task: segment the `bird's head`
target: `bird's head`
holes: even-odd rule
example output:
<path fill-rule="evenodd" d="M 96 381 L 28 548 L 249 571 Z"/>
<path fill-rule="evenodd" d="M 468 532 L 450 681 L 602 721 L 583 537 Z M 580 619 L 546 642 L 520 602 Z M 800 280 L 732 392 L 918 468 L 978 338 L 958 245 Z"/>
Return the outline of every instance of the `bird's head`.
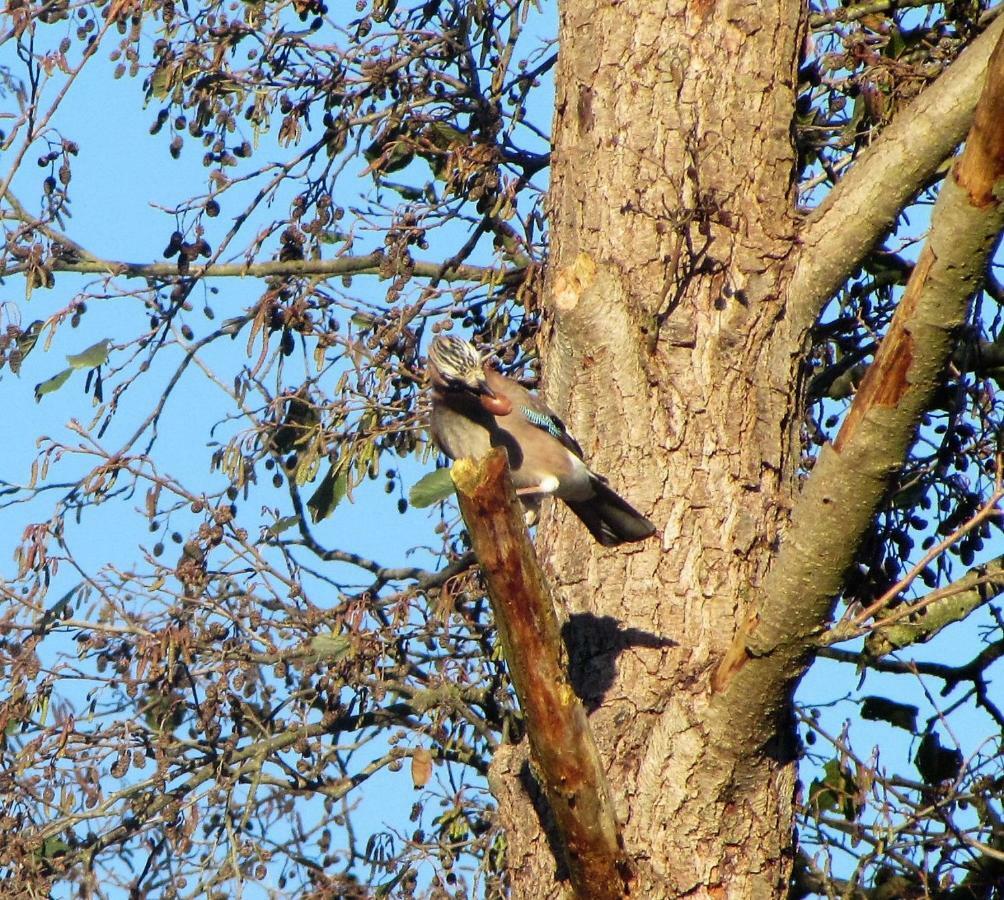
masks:
<path fill-rule="evenodd" d="M 483 358 L 473 345 L 461 338 L 450 335 L 440 335 L 433 340 L 428 353 L 430 378 L 436 386 L 446 390 L 467 391 L 476 395 L 494 396 L 486 381 Z"/>
<path fill-rule="evenodd" d="M 430 346 L 428 357 L 429 361 L 428 369 L 431 382 L 442 393 L 467 394 L 475 398 L 484 410 L 493 416 L 505 416 L 512 412 L 513 404 L 507 397 L 498 393 L 489 386 L 485 368 L 485 360 L 472 344 L 465 340 L 451 335 L 440 335 L 435 338 Z"/>

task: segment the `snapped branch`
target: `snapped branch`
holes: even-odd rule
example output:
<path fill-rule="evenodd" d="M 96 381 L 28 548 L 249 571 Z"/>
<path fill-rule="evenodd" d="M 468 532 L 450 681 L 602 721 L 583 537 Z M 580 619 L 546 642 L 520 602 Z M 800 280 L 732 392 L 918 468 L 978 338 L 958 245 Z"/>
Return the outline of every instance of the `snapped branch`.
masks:
<path fill-rule="evenodd" d="M 628 895 L 631 875 L 605 775 L 583 706 L 570 684 L 553 598 L 529 537 L 510 481 L 505 451 L 496 449 L 481 461 L 460 460 L 451 469 L 460 507 L 476 554 L 481 564 L 510 673 L 525 718 L 532 756 L 566 853 L 570 878 L 576 897 L 610 900 Z"/>

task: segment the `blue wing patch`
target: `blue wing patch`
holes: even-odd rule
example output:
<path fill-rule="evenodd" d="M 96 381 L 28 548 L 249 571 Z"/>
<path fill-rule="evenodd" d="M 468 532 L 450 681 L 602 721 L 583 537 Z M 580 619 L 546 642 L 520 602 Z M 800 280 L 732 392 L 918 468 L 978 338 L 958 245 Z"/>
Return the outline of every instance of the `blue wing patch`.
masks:
<path fill-rule="evenodd" d="M 535 426 L 547 432 L 560 441 L 565 435 L 564 429 L 555 416 L 546 414 L 526 406 L 521 406 L 520 411 L 529 422 Z"/>

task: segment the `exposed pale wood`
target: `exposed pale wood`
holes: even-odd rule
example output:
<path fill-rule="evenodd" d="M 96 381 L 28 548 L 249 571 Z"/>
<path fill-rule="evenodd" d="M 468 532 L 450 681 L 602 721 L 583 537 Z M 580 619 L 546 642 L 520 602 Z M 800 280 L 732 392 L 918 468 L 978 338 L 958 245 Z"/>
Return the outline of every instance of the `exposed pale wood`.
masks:
<path fill-rule="evenodd" d="M 1004 37 L 997 44 L 989 62 L 986 77 L 986 86 L 981 95 L 965 150 L 955 170 L 955 176 L 959 184 L 968 191 L 974 205 L 987 206 L 1000 203 L 1004 198 L 1004 183 L 1000 182 L 1004 174 Z"/>
<path fill-rule="evenodd" d="M 583 706 L 572 687 L 551 592 L 531 542 L 510 479 L 505 451 L 497 448 L 482 460 L 460 459 L 452 468 L 460 508 L 483 572 L 511 678 L 525 718 L 535 772 L 546 797 L 566 855 L 569 877 L 576 895 L 584 900 L 613 900 L 627 895 L 632 876 L 611 801 L 606 779 Z"/>

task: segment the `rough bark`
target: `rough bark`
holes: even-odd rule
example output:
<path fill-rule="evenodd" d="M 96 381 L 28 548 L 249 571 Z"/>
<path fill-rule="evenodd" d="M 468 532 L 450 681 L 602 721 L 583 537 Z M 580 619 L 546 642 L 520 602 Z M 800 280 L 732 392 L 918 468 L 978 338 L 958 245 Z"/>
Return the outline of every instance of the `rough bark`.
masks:
<path fill-rule="evenodd" d="M 760 898 L 785 896 L 793 858 L 792 821 L 796 747 L 790 696 L 839 590 L 843 569 L 816 585 L 791 576 L 784 608 L 770 601 L 777 556 L 796 497 L 802 376 L 798 365 L 811 317 L 787 314 L 797 251 L 790 134 L 803 9 L 801 4 L 629 3 L 575 3 L 563 7 L 552 183 L 552 248 L 548 295 L 551 328 L 544 338 L 546 394 L 585 448 L 587 460 L 660 527 L 662 539 L 607 552 L 592 545 L 558 507 L 542 526 L 542 549 L 568 616 L 565 626 L 573 684 L 585 701 L 637 876 L 631 896 Z M 557 897 L 561 889 L 529 799 L 509 793 L 500 807 L 520 856 L 511 873 L 516 897 Z M 954 280 L 955 311 L 943 329 L 925 319 L 924 349 L 902 366 L 897 400 L 915 393 L 912 378 L 936 379 L 965 298 Z M 873 510 L 892 467 L 900 463 L 914 426 L 909 409 L 893 447 L 880 441 L 869 412 L 862 427 L 880 471 L 861 488 Z M 760 606 L 779 632 L 778 642 L 762 646 Z M 974 240 L 982 248 L 995 227 L 987 211 Z M 812 606 L 799 607 L 796 589 L 811 589 Z M 824 505 L 801 528 L 833 513 Z"/>
<path fill-rule="evenodd" d="M 627 848 L 639 867 L 634 896 L 777 897 L 788 880 L 794 767 L 792 733 L 766 724 L 745 758 L 706 729 L 710 671 L 730 642 L 745 596 L 764 577 L 791 500 L 796 459 L 792 413 L 799 390 L 793 343 L 769 340 L 783 331 L 785 260 L 795 235 L 790 130 L 800 38 L 801 3 L 739 6 L 569 3 L 562 11 L 552 195 L 551 330 L 545 372 L 547 390 L 596 469 L 660 526 L 663 538 L 612 552 L 598 550 L 574 527 L 544 529 L 548 560 L 567 609 L 573 682 L 592 710 L 590 721 L 607 768 Z M 550 896 L 554 890 L 554 863 L 542 858 L 513 878 L 517 896 Z M 527 806 L 513 829 L 536 827 Z"/>
<path fill-rule="evenodd" d="M 832 446 L 824 447 L 794 509 L 790 531 L 755 607 L 746 618 L 737 640 L 716 673 L 715 686 L 725 691 L 737 675 L 766 690 L 802 667 L 816 635 L 823 628 L 858 544 L 883 497 L 891 474 L 901 465 L 921 417 L 937 389 L 976 290 L 1004 224 L 1004 207 L 994 193 L 1004 176 L 1004 140 L 999 123 L 1004 120 L 1004 42 L 998 42 L 990 61 L 986 82 L 963 153 L 942 186 L 932 214 L 930 232 L 888 330 Z"/>

